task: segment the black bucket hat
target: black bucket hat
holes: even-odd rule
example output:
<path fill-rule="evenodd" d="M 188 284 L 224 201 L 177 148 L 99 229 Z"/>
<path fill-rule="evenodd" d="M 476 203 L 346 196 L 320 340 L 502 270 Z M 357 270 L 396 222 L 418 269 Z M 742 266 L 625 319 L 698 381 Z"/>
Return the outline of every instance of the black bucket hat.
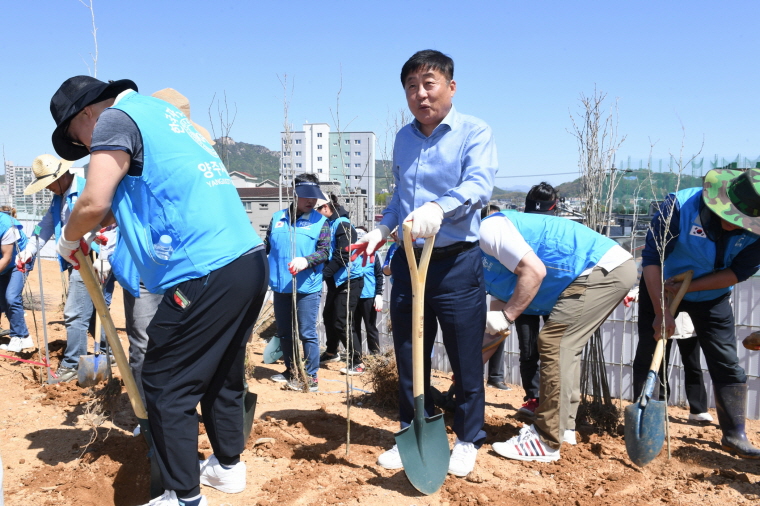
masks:
<path fill-rule="evenodd" d="M 104 82 L 89 76 L 76 76 L 66 80 L 58 89 L 53 96 L 50 103 L 50 111 L 57 125 L 52 135 L 52 141 L 54 149 L 59 156 L 67 160 L 77 160 L 89 154 L 88 148 L 75 144 L 65 137 L 66 130 L 71 119 L 79 112 L 90 104 L 115 97 L 124 90 L 131 89 L 137 91 L 137 86 L 133 81 L 126 79 L 115 81 Z"/>

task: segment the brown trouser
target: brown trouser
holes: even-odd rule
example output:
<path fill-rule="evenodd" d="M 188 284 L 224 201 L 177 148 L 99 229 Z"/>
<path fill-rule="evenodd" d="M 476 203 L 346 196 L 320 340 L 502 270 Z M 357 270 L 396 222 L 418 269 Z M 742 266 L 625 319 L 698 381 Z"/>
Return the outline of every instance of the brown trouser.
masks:
<path fill-rule="evenodd" d="M 577 277 L 561 294 L 538 337 L 538 345 L 540 357 L 540 403 L 536 411 L 535 426 L 542 440 L 549 446 L 556 449 L 560 447 L 565 429 L 573 429 L 580 396 L 580 360 L 582 351 L 590 336 L 608 317 L 636 282 L 637 274 L 634 259 L 630 259 L 609 272 L 596 266 L 589 275 Z"/>

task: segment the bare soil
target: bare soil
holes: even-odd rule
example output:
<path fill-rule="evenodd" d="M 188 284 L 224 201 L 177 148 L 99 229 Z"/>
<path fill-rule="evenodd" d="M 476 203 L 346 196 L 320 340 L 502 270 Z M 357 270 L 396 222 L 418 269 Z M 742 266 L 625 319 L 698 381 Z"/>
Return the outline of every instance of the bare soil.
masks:
<path fill-rule="evenodd" d="M 376 465 L 376 457 L 393 444 L 398 422 L 396 410 L 377 407 L 370 394 L 354 391 L 350 413 L 350 446 L 348 432 L 345 376 L 339 374 L 340 363 L 320 369 L 320 393 L 288 392 L 268 378 L 283 369 L 281 364 L 262 364 L 263 340 L 256 334 L 249 345 L 251 368 L 250 389 L 258 394 L 255 425 L 242 459 L 247 463 L 247 490 L 231 496 L 203 486 L 210 505 L 366 504 L 371 505 L 549 505 L 760 504 L 760 461 L 741 460 L 726 453 L 720 447 L 721 432 L 715 423 L 701 425 L 687 422 L 688 410 L 670 407 L 671 459 L 665 450 L 646 468 L 635 467 L 627 458 L 623 438 L 616 435 L 596 435 L 590 427 L 580 427 L 577 446 L 563 445 L 559 462 L 548 464 L 509 461 L 492 452 L 491 444 L 515 436 L 523 424 L 513 416 L 522 402 L 523 389 L 515 385 L 510 392 L 486 388 L 486 444 L 480 449 L 475 470 L 466 478 L 448 477 L 440 491 L 430 496 L 421 495 L 409 484 L 403 471 L 388 471 Z M 148 502 L 149 468 L 144 440 L 131 435 L 136 423 L 124 391 L 109 416 L 101 425 L 86 403 L 99 398 L 96 390 L 85 390 L 72 383 L 51 386 L 40 383 L 41 367 L 0 357 L 0 444 L 5 474 L 6 505 L 131 506 Z M 60 303 L 62 286 L 55 262 L 43 262 L 45 298 L 52 363 L 56 366 L 66 342 Z M 126 347 L 121 290 L 117 289 L 112 307 L 115 322 Z M 26 311 L 30 331 L 42 343 L 40 308 Z M 748 437 L 760 447 L 760 421 L 748 421 Z M 202 424 L 199 428 L 199 456 L 206 456 L 211 452 Z M 443 391 L 451 384 L 443 373 L 434 374 L 434 384 Z M 38 299 L 38 281 L 36 270 L 26 283 Z M 369 391 L 366 377 L 354 377 L 353 387 Z M 18 354 L 22 359 L 40 360 L 38 352 Z M 259 333 L 272 331 L 263 325 Z"/>

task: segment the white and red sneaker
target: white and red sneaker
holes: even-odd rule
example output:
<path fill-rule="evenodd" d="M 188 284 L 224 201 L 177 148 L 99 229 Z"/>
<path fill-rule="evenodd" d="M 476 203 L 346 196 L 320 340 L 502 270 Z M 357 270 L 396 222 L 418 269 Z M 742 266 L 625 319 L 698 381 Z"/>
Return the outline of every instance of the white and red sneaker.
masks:
<path fill-rule="evenodd" d="M 560 450 L 551 448 L 543 443 L 540 438 L 533 425 L 527 426 L 526 424 L 520 431 L 518 435 L 503 443 L 494 443 L 492 446 L 496 453 L 507 458 L 526 461 L 549 462 L 560 460 Z"/>

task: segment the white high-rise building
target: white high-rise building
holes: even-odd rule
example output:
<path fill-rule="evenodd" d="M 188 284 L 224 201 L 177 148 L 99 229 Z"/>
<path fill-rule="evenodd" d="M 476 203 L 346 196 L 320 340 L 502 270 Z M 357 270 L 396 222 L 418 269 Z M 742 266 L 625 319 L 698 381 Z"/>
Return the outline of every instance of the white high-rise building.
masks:
<path fill-rule="evenodd" d="M 370 209 L 374 209 L 375 183 L 375 154 L 376 137 L 373 132 L 331 132 L 328 123 L 303 124 L 303 130 L 290 132 L 288 137 L 285 132 L 281 132 L 281 173 L 284 184 L 288 184 L 293 176 L 303 172 L 315 174 L 321 183 L 339 183 L 343 193 L 366 195 Z"/>

